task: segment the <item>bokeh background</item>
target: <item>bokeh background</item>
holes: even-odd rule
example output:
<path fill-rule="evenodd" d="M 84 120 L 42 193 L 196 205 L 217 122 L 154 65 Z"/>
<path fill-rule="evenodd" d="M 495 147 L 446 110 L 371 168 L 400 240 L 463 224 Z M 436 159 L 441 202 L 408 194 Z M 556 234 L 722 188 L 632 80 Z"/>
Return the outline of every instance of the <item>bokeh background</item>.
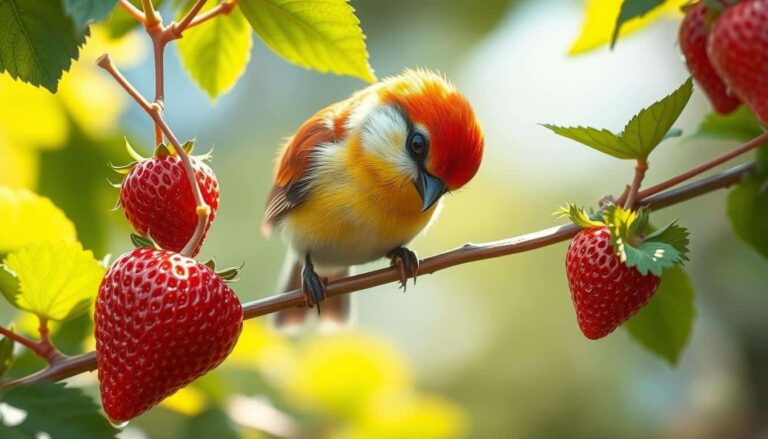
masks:
<path fill-rule="evenodd" d="M 355 294 L 356 327 L 338 335 L 309 333 L 290 338 L 272 333 L 263 319 L 249 323 L 237 352 L 217 371 L 125 427 L 123 439 L 189 437 L 495 438 L 499 437 L 676 438 L 762 437 L 768 433 L 768 306 L 766 261 L 735 237 L 725 216 L 725 190 L 658 213 L 659 222 L 679 218 L 692 232 L 689 270 L 696 293 L 697 314 L 690 343 L 676 369 L 641 348 L 621 330 L 598 342 L 585 340 L 576 323 L 564 272 L 565 243 L 513 256 L 464 265 L 423 277 L 403 295 L 394 283 Z M 672 12 L 642 31 L 621 40 L 612 52 L 606 47 L 577 56 L 567 56 L 585 14 L 583 1 L 354 0 L 378 77 L 421 65 L 444 72 L 471 100 L 487 135 L 484 162 L 475 180 L 447 200 L 439 221 L 411 245 L 422 257 L 472 242 L 495 240 L 553 226 L 552 210 L 569 200 L 587 206 L 608 193 L 617 193 L 631 177 L 632 163 L 617 161 L 552 134 L 539 123 L 580 124 L 619 130 L 633 113 L 676 88 L 688 75 L 675 40 L 680 17 Z M 96 56 L 108 49 L 133 84 L 149 96 L 153 87 L 149 40 L 138 30 L 117 43 L 98 30 L 87 44 L 81 60 L 61 81 L 61 94 L 55 97 L 0 76 L 0 184 L 32 189 L 52 199 L 75 222 L 80 240 L 98 256 L 117 255 L 132 247 L 121 211 L 110 212 L 118 193 L 106 180 L 120 181 L 106 164 L 130 161 L 122 145 L 124 136 L 147 155 L 153 131 L 147 117 L 92 64 Z M 273 294 L 285 247 L 278 237 L 265 242 L 257 230 L 271 182 L 273 158 L 281 141 L 318 109 L 364 86 L 360 80 L 306 71 L 284 62 L 256 40 L 247 72 L 232 91 L 212 104 L 185 74 L 172 47 L 167 53 L 166 117 L 179 138 L 196 138 L 200 152 L 215 146 L 213 166 L 221 186 L 221 207 L 200 258 L 216 257 L 219 265 L 245 265 L 235 289 L 244 302 Z M 732 143 L 683 138 L 665 143 L 653 156 L 647 181 L 659 181 L 732 147 Z M 698 90 L 677 125 L 690 134 L 711 108 Z M 88 318 L 73 321 L 61 344 L 72 353 L 88 347 Z M 72 380 L 96 395 L 94 373 Z M 11 371 L 19 374 L 40 364 L 23 357 Z M 3 323 L 15 315 L 5 303 L 0 308 Z M 383 266 L 385 260 L 357 271 Z"/>

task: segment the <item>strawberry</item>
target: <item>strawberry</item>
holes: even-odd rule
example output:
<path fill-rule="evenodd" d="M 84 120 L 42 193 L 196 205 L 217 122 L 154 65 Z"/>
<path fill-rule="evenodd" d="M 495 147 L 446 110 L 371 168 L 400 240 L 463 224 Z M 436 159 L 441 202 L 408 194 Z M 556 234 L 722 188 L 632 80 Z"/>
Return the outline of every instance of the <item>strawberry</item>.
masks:
<path fill-rule="evenodd" d="M 712 25 L 708 41 L 708 55 L 715 69 L 730 88 L 764 124 L 768 124 L 768 0 L 747 0 L 727 8 Z"/>
<path fill-rule="evenodd" d="M 708 8 L 703 0 L 690 6 L 687 10 L 679 31 L 679 43 L 687 64 L 688 68 L 693 76 L 705 92 L 717 112 L 724 114 L 732 112 L 740 105 L 739 99 L 729 94 L 725 84 L 711 64 L 707 54 L 707 37 L 709 33 Z"/>
<path fill-rule="evenodd" d="M 643 275 L 634 267 L 629 267 L 622 262 L 612 246 L 610 231 L 604 227 L 592 227 L 580 231 L 572 241 L 567 251 L 566 264 L 567 277 L 580 328 L 586 337 L 594 340 L 606 336 L 633 315 L 648 302 L 655 292 L 660 282 L 660 277 L 650 273 Z"/>
<path fill-rule="evenodd" d="M 124 254 L 110 267 L 99 288 L 94 315 L 97 360 L 101 394 L 104 410 L 112 421 L 121 422 L 134 418 L 202 375 L 218 366 L 233 349 L 241 331 L 243 318 L 242 308 L 235 293 L 209 267 L 194 260 L 166 250 L 140 248 Z"/>
<path fill-rule="evenodd" d="M 178 252 L 182 250 L 194 233 L 198 220 L 196 205 L 191 187 L 180 158 L 163 147 L 156 151 L 155 157 L 141 160 L 134 164 L 129 165 L 129 171 L 121 186 L 120 203 L 129 222 L 139 234 L 150 237 L 162 248 Z M 193 251 L 192 256 L 198 253 L 219 205 L 219 189 L 217 180 L 212 170 L 206 164 L 194 157 L 190 156 L 196 179 L 205 201 L 212 210 L 202 239 Z"/>

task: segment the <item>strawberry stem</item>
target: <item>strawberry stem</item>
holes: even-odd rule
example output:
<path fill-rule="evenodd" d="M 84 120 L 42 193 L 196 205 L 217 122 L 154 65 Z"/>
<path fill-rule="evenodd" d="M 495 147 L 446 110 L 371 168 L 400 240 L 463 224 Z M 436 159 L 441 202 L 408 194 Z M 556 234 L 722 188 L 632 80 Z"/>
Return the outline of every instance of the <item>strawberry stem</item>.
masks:
<path fill-rule="evenodd" d="M 636 202 L 638 193 L 643 180 L 648 169 L 648 163 L 647 158 L 642 158 L 637 160 L 634 178 L 628 190 L 626 200 L 623 206 L 625 209 L 632 210 Z"/>
<path fill-rule="evenodd" d="M 114 65 L 107 53 L 97 59 L 97 65 L 106 70 L 145 111 L 154 120 L 154 136 L 156 145 L 162 144 L 164 136 L 169 140 L 181 161 L 191 185 L 197 208 L 198 221 L 193 235 L 180 253 L 185 256 L 190 256 L 198 246 L 205 232 L 211 210 L 204 200 L 188 155 L 163 118 L 164 102 L 164 48 L 170 42 L 181 37 L 184 31 L 219 15 L 229 14 L 236 5 L 238 0 L 229 0 L 216 6 L 203 14 L 197 16 L 207 0 L 197 0 L 180 22 L 173 22 L 165 27 L 161 17 L 155 10 L 151 0 L 141 0 L 143 13 L 126 0 L 120 0 L 121 6 L 140 23 L 144 26 L 153 43 L 155 83 L 155 94 L 154 101 L 150 103 L 133 87 Z"/>

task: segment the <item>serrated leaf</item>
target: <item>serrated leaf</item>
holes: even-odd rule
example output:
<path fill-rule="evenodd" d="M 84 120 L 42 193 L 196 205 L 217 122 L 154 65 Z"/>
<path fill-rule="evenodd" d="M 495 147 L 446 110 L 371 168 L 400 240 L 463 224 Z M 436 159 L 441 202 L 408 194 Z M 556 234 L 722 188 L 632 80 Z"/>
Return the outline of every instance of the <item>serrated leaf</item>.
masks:
<path fill-rule="evenodd" d="M 9 426 L 0 421 L 0 437 L 17 438 L 34 438 L 43 433 L 54 439 L 103 439 L 116 438 L 119 430 L 113 427 L 109 423 L 100 413 L 97 405 L 79 389 L 65 387 L 64 383 L 55 383 L 43 381 L 13 388 L 0 393 L 0 401 L 26 413 L 24 420 L 17 425 Z"/>
<path fill-rule="evenodd" d="M 85 33 L 76 29 L 64 11 L 60 1 L 20 0 L 2 0 L 0 4 L 0 53 L 0 73 L 7 72 L 14 78 L 38 86 L 42 86 L 52 92 L 56 92 L 59 81 L 64 71 L 68 71 L 73 59 L 77 59 L 80 45 L 85 41 Z"/>
<path fill-rule="evenodd" d="M 178 43 L 179 54 L 183 65 L 194 81 L 210 98 L 214 99 L 232 89 L 238 80 L 243 74 L 249 61 L 252 44 L 252 29 L 240 10 L 236 8 L 228 14 L 219 16 L 200 25 L 196 28 L 185 32 L 183 38 Z M 203 11 L 214 7 L 217 2 L 208 2 Z"/>
<path fill-rule="evenodd" d="M 662 276 L 661 282 L 656 292 L 647 305 L 628 321 L 624 325 L 630 336 L 647 349 L 669 362 L 673 366 L 677 364 L 681 354 L 690 337 L 695 314 L 693 292 L 691 284 L 687 274 L 681 266 L 676 266 L 665 270 Z"/>
<path fill-rule="evenodd" d="M 62 211 L 47 198 L 38 195 L 26 189 L 13 189 L 0 186 L 0 254 L 13 251 L 31 243 L 50 240 L 74 241 L 76 237 L 75 227 Z"/>
<path fill-rule="evenodd" d="M 93 256 L 92 252 L 84 250 L 79 242 L 45 242 L 31 245 L 9 254 L 3 262 L 7 270 L 13 272 L 19 281 L 19 294 L 10 299 L 14 306 L 50 320 L 59 321 L 71 319 L 88 310 L 91 302 L 95 297 L 105 269 Z"/>
<path fill-rule="evenodd" d="M 622 0 L 586 0 L 585 17 L 579 34 L 568 50 L 570 55 L 582 54 L 600 47 L 611 41 L 617 20 L 622 10 Z M 679 8 L 691 0 L 667 0 L 662 6 L 644 15 L 624 21 L 619 32 L 619 36 L 623 37 L 642 29 L 653 23 L 660 18 L 671 13 L 676 13 Z"/>
<path fill-rule="evenodd" d="M 670 130 L 686 105 L 692 93 L 692 81 L 690 76 L 683 84 L 670 94 L 648 107 L 643 109 L 628 122 L 621 133 L 617 135 L 605 129 L 598 129 L 590 127 L 564 127 L 548 124 L 542 125 L 557 134 L 571 139 L 597 150 L 620 159 L 645 159 L 662 140 L 669 137 Z"/>
<path fill-rule="evenodd" d="M 85 28 L 90 22 L 103 20 L 108 16 L 117 3 L 117 0 L 63 0 L 65 10 L 72 19 L 76 27 L 81 28 Z"/>
<path fill-rule="evenodd" d="M 611 38 L 611 48 L 613 48 L 615 44 L 622 26 L 628 21 L 632 19 L 642 17 L 662 5 L 665 0 L 623 0 L 620 11 Z"/>
<path fill-rule="evenodd" d="M 634 212 L 612 204 L 604 210 L 604 221 L 607 225 L 611 233 L 611 241 L 616 252 L 622 262 L 629 267 L 634 267 L 643 275 L 651 273 L 657 276 L 661 276 L 663 269 L 682 263 L 687 257 L 688 232 L 683 228 L 673 223 L 662 229 L 643 238 L 642 233 L 648 226 L 648 216 L 646 211 Z"/>
<path fill-rule="evenodd" d="M 763 133 L 763 129 L 760 124 L 751 112 L 745 106 L 741 106 L 736 110 L 729 114 L 725 115 L 714 112 L 707 114 L 699 126 L 697 131 L 693 134 L 692 138 L 704 138 L 733 139 L 742 141 L 746 141 L 756 137 Z"/>
<path fill-rule="evenodd" d="M 635 152 L 630 150 L 623 144 L 619 135 L 617 135 L 606 129 L 599 129 L 579 126 L 573 127 L 565 127 L 548 124 L 542 125 L 559 135 L 576 141 L 594 149 L 620 159 L 635 159 Z"/>
<path fill-rule="evenodd" d="M 8 338 L 2 337 L 0 340 L 0 379 L 4 374 L 10 367 L 14 360 L 13 353 L 14 345 L 14 341 Z M 8 329 L 13 330 L 13 327 Z"/>
<path fill-rule="evenodd" d="M 593 219 L 591 217 L 584 209 L 578 208 L 574 203 L 567 203 L 566 206 L 559 208 L 555 213 L 557 216 L 569 218 L 573 223 L 582 228 L 605 227 L 605 224 L 601 221 Z"/>
<path fill-rule="evenodd" d="M 763 256 L 768 258 L 768 178 L 753 175 L 746 178 L 740 183 L 728 194 L 727 203 L 727 213 L 736 235 Z"/>
<path fill-rule="evenodd" d="M 359 25 L 359 21 L 347 0 L 318 0 L 310 2 L 291 0 L 240 0 L 238 6 L 259 37 L 269 48 L 289 62 L 324 73 L 328 72 L 354 76 L 373 83 L 376 79 L 368 61 L 369 57 L 365 42 L 365 37 Z"/>

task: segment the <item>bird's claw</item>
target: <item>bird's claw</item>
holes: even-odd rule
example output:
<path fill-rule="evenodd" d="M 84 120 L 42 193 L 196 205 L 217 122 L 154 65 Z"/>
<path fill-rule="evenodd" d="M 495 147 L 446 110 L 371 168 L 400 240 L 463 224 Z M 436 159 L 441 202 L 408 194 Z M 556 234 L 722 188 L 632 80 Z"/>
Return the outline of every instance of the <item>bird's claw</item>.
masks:
<path fill-rule="evenodd" d="M 307 308 L 317 307 L 318 314 L 320 314 L 320 303 L 326 298 L 325 291 L 325 284 L 327 281 L 318 275 L 311 264 L 305 264 L 302 274 L 302 287 L 305 297 L 305 303 Z"/>
<path fill-rule="evenodd" d="M 415 286 L 418 273 L 419 265 L 419 260 L 416 254 L 412 251 L 404 247 L 399 247 L 386 254 L 390 259 L 392 266 L 398 267 L 400 274 L 400 288 L 405 292 L 407 288 L 407 281 L 409 278 L 413 278 Z"/>

